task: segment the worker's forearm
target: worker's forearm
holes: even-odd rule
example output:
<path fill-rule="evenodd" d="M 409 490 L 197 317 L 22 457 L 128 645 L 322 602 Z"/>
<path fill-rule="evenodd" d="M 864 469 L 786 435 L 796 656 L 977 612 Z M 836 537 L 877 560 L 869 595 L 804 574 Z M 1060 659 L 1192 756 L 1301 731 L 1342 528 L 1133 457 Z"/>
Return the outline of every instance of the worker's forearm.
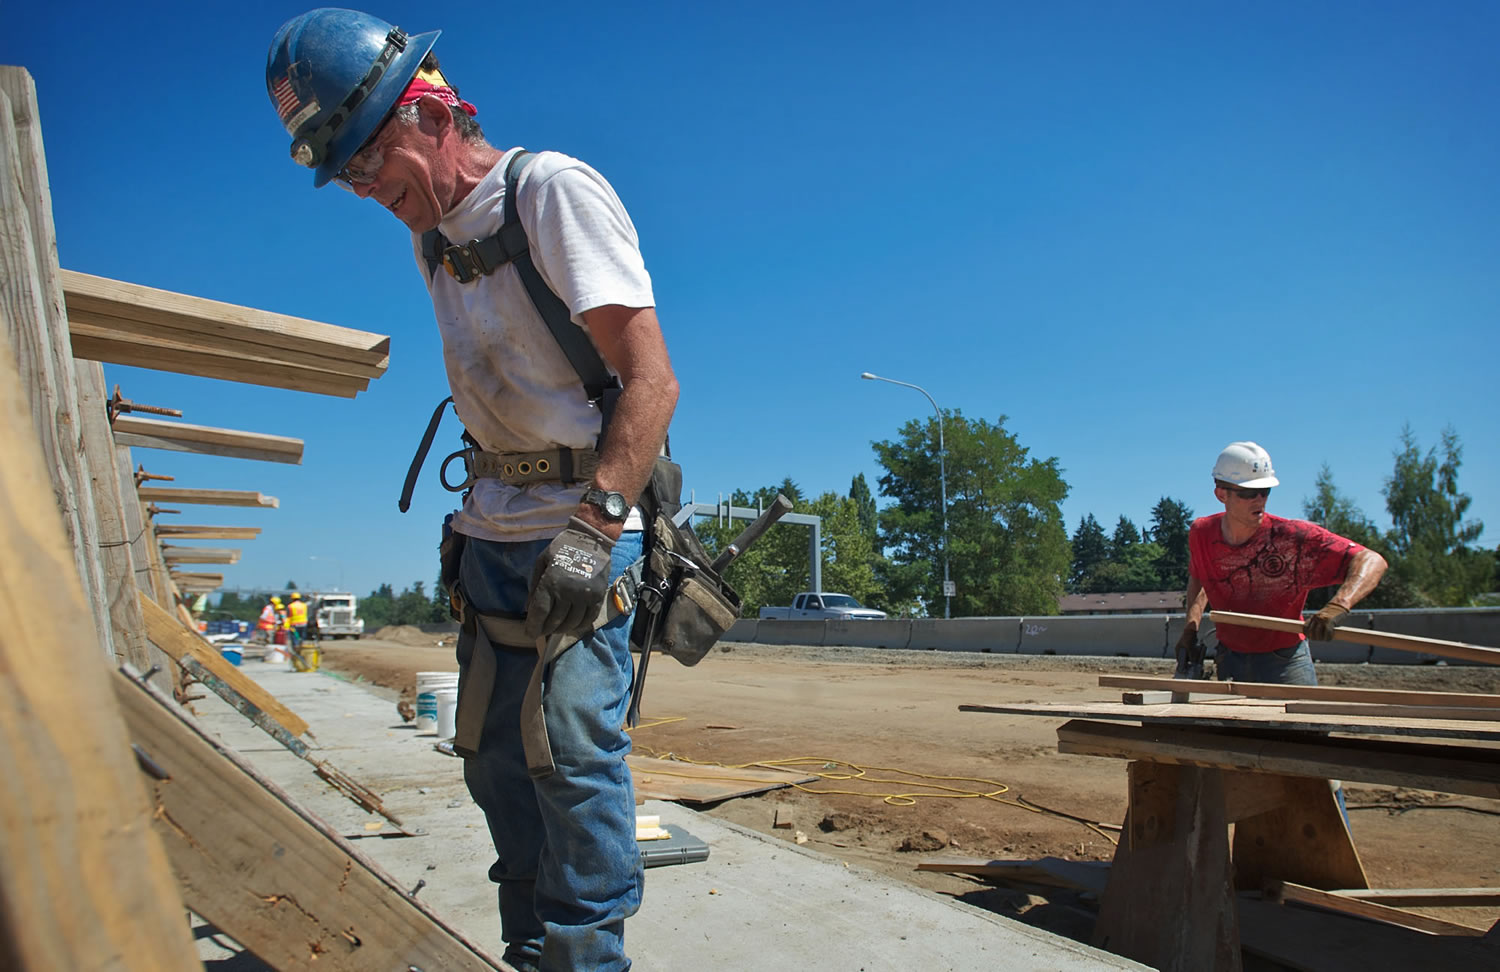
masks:
<path fill-rule="evenodd" d="M 678 383 L 669 372 L 664 380 L 636 380 L 627 384 L 616 404 L 605 438 L 594 481 L 599 488 L 622 493 L 631 504 L 636 501 L 649 479 L 656 459 L 665 440 L 678 395 Z M 609 523 L 590 505 L 580 507 L 580 516 L 611 537 L 617 538 L 623 525 Z"/>
<path fill-rule="evenodd" d="M 1330 603 L 1337 603 L 1350 610 L 1375 589 L 1388 566 L 1386 560 L 1373 550 L 1365 549 L 1356 556 L 1351 564 L 1345 580 L 1330 599 Z"/>
<path fill-rule="evenodd" d="M 1207 606 L 1207 599 L 1206 594 L 1200 582 L 1194 577 L 1190 576 L 1185 597 L 1186 622 L 1196 628 L 1201 624 L 1202 616 Z"/>

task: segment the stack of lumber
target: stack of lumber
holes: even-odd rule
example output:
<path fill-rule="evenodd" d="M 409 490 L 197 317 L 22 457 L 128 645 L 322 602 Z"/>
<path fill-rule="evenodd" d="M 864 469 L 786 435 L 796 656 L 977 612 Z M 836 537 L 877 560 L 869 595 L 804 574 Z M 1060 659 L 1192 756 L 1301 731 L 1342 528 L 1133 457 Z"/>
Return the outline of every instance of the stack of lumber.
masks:
<path fill-rule="evenodd" d="M 66 270 L 60 271 L 74 354 L 79 358 L 351 398 L 386 371 L 389 361 L 389 337 Z"/>

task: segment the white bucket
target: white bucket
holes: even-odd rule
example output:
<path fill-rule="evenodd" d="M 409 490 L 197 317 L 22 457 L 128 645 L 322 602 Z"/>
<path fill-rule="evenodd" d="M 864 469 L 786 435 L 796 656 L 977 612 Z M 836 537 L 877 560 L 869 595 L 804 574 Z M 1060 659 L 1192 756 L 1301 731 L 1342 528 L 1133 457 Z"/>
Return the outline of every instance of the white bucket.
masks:
<path fill-rule="evenodd" d="M 274 645 L 267 648 L 262 660 L 268 664 L 279 664 L 284 662 L 288 659 L 283 648 Z"/>
<path fill-rule="evenodd" d="M 450 688 L 457 690 L 458 672 L 417 672 L 416 677 L 416 729 L 420 732 L 436 731 L 438 716 L 438 702 L 436 693 L 439 689 Z"/>
<path fill-rule="evenodd" d="M 436 734 L 439 739 L 452 739 L 456 733 L 456 719 L 458 692 L 456 686 L 452 688 L 441 688 L 436 691 L 437 705 Z"/>

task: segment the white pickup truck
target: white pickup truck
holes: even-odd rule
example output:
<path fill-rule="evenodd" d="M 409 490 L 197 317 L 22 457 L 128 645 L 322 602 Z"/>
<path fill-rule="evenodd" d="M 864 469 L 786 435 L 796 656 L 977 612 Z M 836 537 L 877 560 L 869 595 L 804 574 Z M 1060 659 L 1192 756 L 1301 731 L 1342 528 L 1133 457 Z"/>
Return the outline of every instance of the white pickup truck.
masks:
<path fill-rule="evenodd" d="M 888 615 L 883 611 L 864 607 L 852 596 L 838 593 L 806 592 L 796 596 L 791 607 L 761 607 L 758 617 L 763 620 L 884 620 Z"/>

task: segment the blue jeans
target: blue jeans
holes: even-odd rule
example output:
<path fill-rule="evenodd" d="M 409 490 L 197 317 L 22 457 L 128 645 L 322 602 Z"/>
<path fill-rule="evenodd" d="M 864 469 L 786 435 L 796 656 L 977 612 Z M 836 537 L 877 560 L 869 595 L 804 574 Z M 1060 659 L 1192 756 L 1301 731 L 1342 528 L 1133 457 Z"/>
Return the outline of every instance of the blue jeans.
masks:
<path fill-rule="evenodd" d="M 1245 653 L 1232 651 L 1221 643 L 1217 647 L 1215 658 L 1217 680 L 1312 686 L 1318 685 L 1308 643 L 1304 639 L 1295 646 L 1266 653 Z M 1341 785 L 1336 785 L 1334 792 L 1339 809 L 1347 826 L 1349 820 Z"/>
<path fill-rule="evenodd" d="M 542 698 L 556 772 L 536 781 L 528 773 L 519 730 L 522 698 L 536 661 L 536 653 L 496 647 L 497 676 L 477 756 L 465 761 L 464 776 L 471 795 L 485 813 L 497 855 L 488 877 L 499 884 L 499 909 L 507 963 L 546 970 L 627 970 L 631 965 L 624 953 L 624 921 L 640 908 L 644 875 L 635 839 L 635 807 L 631 777 L 625 759 L 632 743 L 624 728 L 632 675 L 628 618 L 621 617 L 561 653 L 547 674 Z M 504 543 L 468 538 L 459 577 L 468 608 L 483 614 L 523 614 L 534 564 L 550 541 Z M 612 578 L 640 557 L 641 533 L 625 533 L 612 550 Z M 470 646 L 460 641 L 460 678 L 466 673 Z"/>

